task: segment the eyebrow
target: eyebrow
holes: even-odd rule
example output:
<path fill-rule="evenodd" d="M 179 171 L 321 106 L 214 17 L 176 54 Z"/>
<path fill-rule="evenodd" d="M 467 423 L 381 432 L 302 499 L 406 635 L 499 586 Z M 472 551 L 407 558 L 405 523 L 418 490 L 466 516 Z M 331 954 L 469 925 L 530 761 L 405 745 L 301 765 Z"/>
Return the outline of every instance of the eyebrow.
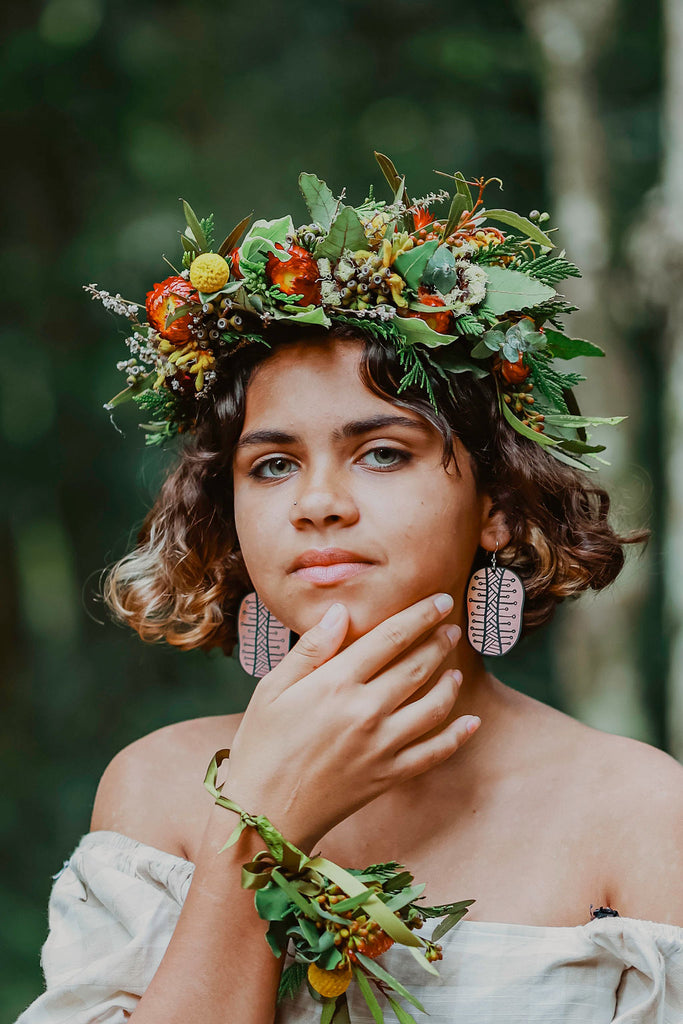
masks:
<path fill-rule="evenodd" d="M 430 434 L 430 428 L 426 423 L 404 416 L 381 414 L 376 416 L 362 420 L 347 422 L 340 428 L 335 428 L 332 432 L 332 440 L 339 441 L 352 438 L 387 427 L 405 427 L 417 430 L 424 434 Z M 283 431 L 263 429 L 248 432 L 239 439 L 235 451 L 251 446 L 266 444 L 286 445 L 300 443 L 302 439 L 297 435 L 291 434 Z"/>

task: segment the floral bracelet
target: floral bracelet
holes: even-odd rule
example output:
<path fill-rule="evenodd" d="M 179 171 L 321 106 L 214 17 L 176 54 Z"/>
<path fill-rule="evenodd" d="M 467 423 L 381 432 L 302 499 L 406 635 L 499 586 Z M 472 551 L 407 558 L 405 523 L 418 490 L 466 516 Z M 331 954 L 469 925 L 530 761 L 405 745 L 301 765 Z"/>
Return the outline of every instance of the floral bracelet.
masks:
<path fill-rule="evenodd" d="M 293 962 L 282 972 L 276 1002 L 295 995 L 305 980 L 312 998 L 322 1004 L 320 1024 L 350 1024 L 346 991 L 355 980 L 376 1022 L 383 1024 L 383 1013 L 373 988 L 386 998 L 400 1024 L 415 1024 L 414 1018 L 389 993 L 407 1000 L 423 1012 L 427 1012 L 419 1000 L 377 962 L 377 958 L 396 942 L 405 946 L 427 972 L 439 976 L 433 962 L 442 959 L 442 948 L 436 941 L 460 921 L 474 900 L 429 907 L 415 905 L 427 883 L 413 884 L 413 875 L 396 861 L 373 864 L 364 869 L 345 869 L 321 856 L 310 857 L 284 838 L 267 817 L 248 813 L 222 794 L 223 785 L 216 787 L 218 768 L 230 755 L 229 749 L 221 749 L 213 756 L 203 783 L 219 805 L 238 813 L 241 819 L 220 852 L 235 844 L 246 827 L 254 827 L 268 847 L 242 866 L 241 886 L 255 891 L 255 904 L 258 916 L 270 923 L 265 937 L 276 958 L 286 952 L 290 938 L 294 946 Z M 413 933 L 428 918 L 442 918 L 429 940 Z"/>

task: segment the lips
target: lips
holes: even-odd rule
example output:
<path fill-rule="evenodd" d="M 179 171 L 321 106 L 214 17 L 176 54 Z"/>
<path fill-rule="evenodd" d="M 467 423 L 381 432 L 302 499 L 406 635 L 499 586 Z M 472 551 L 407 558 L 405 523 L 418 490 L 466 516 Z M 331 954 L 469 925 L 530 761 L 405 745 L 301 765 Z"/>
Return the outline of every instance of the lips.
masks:
<path fill-rule="evenodd" d="M 291 572 L 316 566 L 329 566 L 342 563 L 354 563 L 371 564 L 372 560 L 358 553 L 342 549 L 329 548 L 320 550 L 310 549 L 304 552 L 294 561 L 289 570 Z"/>

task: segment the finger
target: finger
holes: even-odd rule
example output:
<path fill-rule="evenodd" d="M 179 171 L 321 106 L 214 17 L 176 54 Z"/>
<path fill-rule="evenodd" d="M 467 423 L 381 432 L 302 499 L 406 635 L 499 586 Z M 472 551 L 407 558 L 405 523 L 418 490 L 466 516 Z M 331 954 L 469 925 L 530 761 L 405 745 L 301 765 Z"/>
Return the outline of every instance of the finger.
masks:
<path fill-rule="evenodd" d="M 447 594 L 437 594 L 419 601 L 390 617 L 348 646 L 338 657 L 340 670 L 351 680 L 360 683 L 368 681 L 382 668 L 405 651 L 427 630 L 438 624 L 453 609 L 453 598 Z"/>
<path fill-rule="evenodd" d="M 436 729 L 443 728 L 448 717 L 451 713 L 458 696 L 463 677 L 459 670 L 446 670 L 423 697 L 399 708 L 386 718 L 383 728 L 383 741 L 390 750 L 400 750 L 407 745 L 421 738 L 427 740 L 427 734 Z"/>
<path fill-rule="evenodd" d="M 280 692 L 309 674 L 332 657 L 339 649 L 347 633 L 349 622 L 348 610 L 342 603 L 334 603 L 325 613 L 319 622 L 300 636 L 298 641 L 272 672 L 268 674 L 268 687 Z"/>
<path fill-rule="evenodd" d="M 481 726 L 481 720 L 476 716 L 466 715 L 456 719 L 436 734 L 423 741 L 413 743 L 398 751 L 393 760 L 392 774 L 399 782 L 420 774 L 436 766 L 451 757 L 470 737 Z"/>
<path fill-rule="evenodd" d="M 419 689 L 429 681 L 460 640 L 462 633 L 461 628 L 455 624 L 447 624 L 436 629 L 430 637 L 406 653 L 372 679 L 372 695 L 380 701 L 384 714 L 389 714 L 411 698 L 415 700 L 419 698 Z"/>

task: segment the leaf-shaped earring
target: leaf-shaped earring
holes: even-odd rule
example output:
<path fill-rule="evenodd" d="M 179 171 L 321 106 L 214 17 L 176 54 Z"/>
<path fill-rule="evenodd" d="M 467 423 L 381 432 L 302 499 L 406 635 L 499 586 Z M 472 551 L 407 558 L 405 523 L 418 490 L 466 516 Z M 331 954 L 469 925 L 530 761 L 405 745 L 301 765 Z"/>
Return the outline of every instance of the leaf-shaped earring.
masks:
<path fill-rule="evenodd" d="M 521 633 L 525 591 L 522 581 L 516 573 L 509 569 L 496 565 L 496 552 L 492 552 L 492 565 L 475 571 L 470 579 L 467 594 L 468 636 L 470 644 L 481 654 L 495 656 L 505 655 L 515 646 Z"/>
<path fill-rule="evenodd" d="M 260 679 L 275 667 L 289 651 L 292 637 L 291 630 L 273 616 L 263 603 L 257 593 L 253 592 L 244 597 L 240 605 L 238 617 L 239 660 L 242 667 L 247 673 Z"/>

